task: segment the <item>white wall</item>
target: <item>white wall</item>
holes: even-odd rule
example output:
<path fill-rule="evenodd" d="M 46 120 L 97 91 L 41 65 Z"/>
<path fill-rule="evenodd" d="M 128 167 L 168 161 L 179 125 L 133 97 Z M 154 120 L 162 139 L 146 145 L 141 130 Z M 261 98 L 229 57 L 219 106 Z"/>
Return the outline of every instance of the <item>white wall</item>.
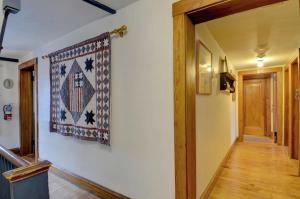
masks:
<path fill-rule="evenodd" d="M 111 148 L 102 146 L 98 143 L 84 141 L 49 133 L 49 106 L 50 101 L 49 74 L 49 64 L 48 60 L 39 59 L 39 120 L 40 142 L 40 158 L 49 160 L 55 165 L 63 168 L 82 176 L 111 189 L 136 199 L 175 199 L 174 154 L 173 105 L 172 25 L 172 0 L 141 0 L 123 9 L 119 10 L 117 14 L 91 23 L 34 51 L 32 55 L 40 58 L 43 54 L 55 51 L 125 24 L 129 27 L 128 34 L 123 38 L 117 38 L 112 41 L 112 144 Z"/>
<path fill-rule="evenodd" d="M 219 79 L 219 74 L 213 80 L 213 84 L 212 95 L 207 96 L 199 95 L 196 96 L 196 136 L 197 176 L 197 198 L 199 198 L 209 183 L 221 162 L 230 148 L 236 137 L 236 113 L 235 102 L 232 102 L 232 95 L 227 94 L 220 92 Z M 211 34 L 205 24 L 196 25 L 196 39 L 200 39 L 213 53 L 213 64 L 214 71 L 217 75 L 219 72 L 219 59 L 220 57 L 224 58 L 225 54 Z M 233 68 L 230 64 L 229 68 L 233 70 Z"/>
<path fill-rule="evenodd" d="M 18 68 L 17 64 L 8 62 L 1 62 L 0 65 L 0 144 L 7 148 L 15 148 L 19 147 L 19 96 L 18 91 L 19 93 L 18 86 L 19 82 L 18 75 Z M 3 106 L 10 103 L 13 104 L 13 117 L 12 121 L 4 121 Z M 14 86 L 13 88 L 8 90 L 9 89 L 4 88 L 3 83 L 3 81 L 8 78 L 14 80 Z"/>

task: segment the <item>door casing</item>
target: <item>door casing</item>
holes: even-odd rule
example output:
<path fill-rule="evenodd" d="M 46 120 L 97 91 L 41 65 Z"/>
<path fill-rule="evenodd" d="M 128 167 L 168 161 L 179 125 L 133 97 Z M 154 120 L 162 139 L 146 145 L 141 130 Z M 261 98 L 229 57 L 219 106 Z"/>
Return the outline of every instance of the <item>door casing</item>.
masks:
<path fill-rule="evenodd" d="M 299 120 L 299 108 L 299 100 L 295 100 L 295 89 L 299 88 L 299 65 L 298 58 L 296 58 L 288 64 L 288 72 L 289 70 L 288 77 L 289 77 L 288 84 L 289 93 L 288 91 L 289 98 L 288 107 L 288 134 L 289 132 L 288 139 L 288 149 L 290 157 L 294 159 L 298 159 L 299 149 L 298 151 L 299 145 Z"/>
<path fill-rule="evenodd" d="M 289 67 L 288 65 L 285 69 L 284 80 L 285 88 L 284 97 L 284 146 L 289 146 L 289 139 L 290 134 L 289 127 Z"/>
<path fill-rule="evenodd" d="M 277 110 L 276 108 L 277 113 L 276 114 L 278 118 L 277 119 L 277 126 L 278 124 L 277 131 L 277 141 L 278 145 L 282 145 L 283 141 L 283 88 L 283 74 L 284 68 L 282 67 L 271 67 L 273 68 L 252 69 L 253 70 L 242 71 L 238 72 L 238 120 L 239 140 L 241 141 L 243 140 L 244 132 L 244 94 L 243 96 L 244 91 L 244 87 L 243 82 L 244 78 L 250 75 L 254 75 L 258 74 L 263 75 L 269 74 L 276 73 L 277 79 Z"/>
<path fill-rule="evenodd" d="M 35 154 L 35 160 L 37 163 L 39 156 L 39 145 L 38 140 L 39 140 L 38 117 L 38 63 L 38 59 L 36 58 L 25 62 L 19 65 L 19 99 L 20 105 L 19 103 L 20 131 L 20 152 L 26 154 L 32 152 L 29 148 L 32 143 L 28 136 L 31 137 L 32 133 L 30 129 L 35 128 L 35 144 L 34 148 Z M 35 101 L 33 98 L 33 92 L 32 86 L 31 75 L 32 71 L 34 72 L 35 84 Z M 35 111 L 34 119 L 32 114 L 33 108 Z M 23 92 L 24 90 L 29 92 Z"/>

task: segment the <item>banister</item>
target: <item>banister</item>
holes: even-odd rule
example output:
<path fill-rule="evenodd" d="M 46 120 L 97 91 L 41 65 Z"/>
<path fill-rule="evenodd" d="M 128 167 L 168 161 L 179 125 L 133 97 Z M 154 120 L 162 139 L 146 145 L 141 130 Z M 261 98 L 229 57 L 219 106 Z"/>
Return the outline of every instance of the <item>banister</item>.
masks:
<path fill-rule="evenodd" d="M 51 165 L 50 161 L 45 161 L 34 163 L 30 163 L 24 160 L 23 159 L 4 147 L 0 145 L 0 199 L 22 199 L 26 198 L 31 199 L 48 199 L 51 197 L 49 195 L 48 172 Z"/>
<path fill-rule="evenodd" d="M 12 152 L 7 149 L 1 145 L 0 146 L 0 156 L 2 156 L 10 162 L 15 166 L 17 167 L 21 167 L 28 166 L 28 163 L 27 162 L 23 160 Z"/>
<path fill-rule="evenodd" d="M 37 175 L 48 171 L 51 165 L 52 164 L 48 161 L 41 161 L 43 162 L 36 163 L 26 166 L 25 166 L 3 173 L 3 176 L 11 183 L 12 183 L 30 178 Z"/>

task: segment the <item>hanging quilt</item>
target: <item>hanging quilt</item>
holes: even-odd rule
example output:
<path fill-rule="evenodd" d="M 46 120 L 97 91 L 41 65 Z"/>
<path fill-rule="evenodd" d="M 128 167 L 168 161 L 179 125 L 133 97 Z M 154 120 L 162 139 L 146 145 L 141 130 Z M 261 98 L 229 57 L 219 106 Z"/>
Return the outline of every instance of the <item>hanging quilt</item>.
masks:
<path fill-rule="evenodd" d="M 50 83 L 51 87 L 50 122 L 50 131 L 66 136 L 71 136 L 80 139 L 99 142 L 106 145 L 110 145 L 110 91 L 111 69 L 111 46 L 110 33 L 104 33 L 104 34 L 64 49 L 60 50 L 49 55 L 50 63 Z"/>

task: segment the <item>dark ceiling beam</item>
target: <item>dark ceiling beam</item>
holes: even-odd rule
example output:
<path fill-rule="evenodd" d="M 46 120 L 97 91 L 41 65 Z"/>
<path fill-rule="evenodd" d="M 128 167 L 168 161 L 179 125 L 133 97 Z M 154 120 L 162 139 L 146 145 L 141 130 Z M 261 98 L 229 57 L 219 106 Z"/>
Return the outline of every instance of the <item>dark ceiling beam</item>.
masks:
<path fill-rule="evenodd" d="M 0 61 L 4 61 L 18 63 L 19 61 L 19 59 L 11 58 L 4 57 L 0 57 Z"/>
<path fill-rule="evenodd" d="M 5 10 L 4 16 L 3 20 L 2 27 L 0 35 L 0 53 L 3 48 L 3 41 L 6 28 L 8 16 L 9 16 L 10 12 L 9 10 Z"/>
<path fill-rule="evenodd" d="M 111 14 L 116 14 L 117 11 L 99 2 L 95 0 L 83 0 L 83 1 L 92 5 L 105 11 Z"/>

